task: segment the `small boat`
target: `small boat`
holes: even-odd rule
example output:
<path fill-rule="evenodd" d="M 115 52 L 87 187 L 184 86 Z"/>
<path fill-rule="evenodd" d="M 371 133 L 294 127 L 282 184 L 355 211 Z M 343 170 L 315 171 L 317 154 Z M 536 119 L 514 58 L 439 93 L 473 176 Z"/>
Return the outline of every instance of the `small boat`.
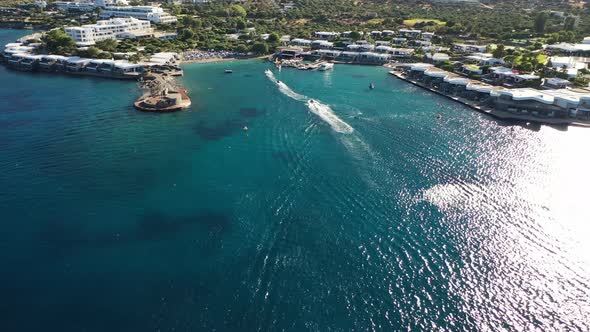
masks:
<path fill-rule="evenodd" d="M 233 70 L 227 69 L 226 68 L 225 73 L 228 74 L 233 73 Z"/>
<path fill-rule="evenodd" d="M 323 63 L 317 68 L 319 72 L 320 71 L 325 71 L 333 69 L 334 65 L 333 63 Z"/>
<path fill-rule="evenodd" d="M 243 131 L 247 131 L 250 129 L 246 126 L 244 126 L 243 129 Z"/>
<path fill-rule="evenodd" d="M 375 88 L 374 82 L 373 84 L 372 82 L 369 86 L 369 87 L 371 90 Z"/>
<path fill-rule="evenodd" d="M 438 119 L 442 119 L 442 115 L 440 114 L 438 114 L 437 117 Z"/>

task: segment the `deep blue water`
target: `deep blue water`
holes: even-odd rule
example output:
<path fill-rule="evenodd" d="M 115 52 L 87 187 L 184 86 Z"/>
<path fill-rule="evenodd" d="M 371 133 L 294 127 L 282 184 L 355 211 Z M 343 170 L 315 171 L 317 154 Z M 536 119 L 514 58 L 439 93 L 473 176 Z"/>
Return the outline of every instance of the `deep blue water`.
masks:
<path fill-rule="evenodd" d="M 286 69 L 279 73 L 264 62 L 250 61 L 185 66 L 184 83 L 194 102 L 189 110 L 172 114 L 145 114 L 130 107 L 140 93 L 135 83 L 99 79 L 13 72 L 0 66 L 0 263 L 0 327 L 2 331 L 149 331 L 456 330 L 590 330 L 590 212 L 587 208 L 590 129 L 530 127 L 498 122 L 388 76 L 384 68 L 337 65 L 333 72 L 303 72 Z M 0 43 L 6 43 L 27 32 L 0 29 Z M 282 85 L 266 77 L 267 68 Z"/>

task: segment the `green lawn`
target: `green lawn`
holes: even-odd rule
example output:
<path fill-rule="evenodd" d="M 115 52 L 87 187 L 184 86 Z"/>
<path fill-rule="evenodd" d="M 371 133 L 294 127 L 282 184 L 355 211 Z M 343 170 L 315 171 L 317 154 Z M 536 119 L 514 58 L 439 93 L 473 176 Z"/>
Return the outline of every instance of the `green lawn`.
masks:
<path fill-rule="evenodd" d="M 409 26 L 413 26 L 417 24 L 418 23 L 433 22 L 437 25 L 446 25 L 446 23 L 447 22 L 436 19 L 414 18 L 416 19 L 412 19 L 404 20 L 404 24 Z"/>
<path fill-rule="evenodd" d="M 538 62 L 542 64 L 545 64 L 547 61 L 548 60 L 546 55 L 542 54 L 538 54 L 537 57 Z"/>

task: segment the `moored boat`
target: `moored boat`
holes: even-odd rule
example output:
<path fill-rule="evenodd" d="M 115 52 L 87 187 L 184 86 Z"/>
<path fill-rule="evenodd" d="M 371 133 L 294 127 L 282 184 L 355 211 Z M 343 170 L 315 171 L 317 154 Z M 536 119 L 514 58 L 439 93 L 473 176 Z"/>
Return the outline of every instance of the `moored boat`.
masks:
<path fill-rule="evenodd" d="M 334 66 L 334 64 L 333 63 L 329 63 L 325 62 L 327 63 L 323 63 L 318 67 L 318 71 L 323 71 L 332 70 Z"/>

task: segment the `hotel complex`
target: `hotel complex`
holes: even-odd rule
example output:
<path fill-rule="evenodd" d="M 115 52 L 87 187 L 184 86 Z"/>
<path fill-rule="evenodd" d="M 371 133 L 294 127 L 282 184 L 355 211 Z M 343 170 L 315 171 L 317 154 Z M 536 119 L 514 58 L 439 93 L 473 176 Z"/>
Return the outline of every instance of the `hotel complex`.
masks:
<path fill-rule="evenodd" d="M 65 30 L 66 34 L 74 39 L 78 45 L 87 46 L 92 45 L 97 41 L 108 39 L 136 38 L 144 36 L 149 36 L 153 35 L 150 22 L 129 17 L 130 18 L 116 18 L 108 20 L 99 21 L 95 24 L 84 25 L 80 27 L 66 27 Z"/>
<path fill-rule="evenodd" d="M 154 23 L 161 23 L 166 24 L 173 23 L 177 21 L 176 17 L 165 12 L 162 8 L 154 6 L 125 6 L 128 2 L 125 0 L 95 0 L 94 2 L 86 1 L 58 1 L 53 3 L 59 10 L 70 11 L 78 11 L 83 12 L 92 11 L 96 8 L 101 8 L 100 17 L 103 18 L 126 17 L 131 17 L 143 20 L 148 20 Z"/>
<path fill-rule="evenodd" d="M 148 20 L 154 23 L 162 23 L 167 24 L 176 22 L 177 18 L 165 12 L 162 8 L 158 7 L 148 6 L 128 6 L 124 7 L 112 6 L 107 6 L 102 9 L 100 13 L 100 18 L 123 17 L 131 17 L 142 20 Z"/>
<path fill-rule="evenodd" d="M 529 88 L 507 88 L 500 86 L 495 86 L 445 71 L 427 63 L 412 63 L 410 64 L 399 64 L 395 67 L 403 73 L 402 77 L 416 84 L 445 95 L 457 100 L 457 97 L 474 102 L 485 107 L 489 107 L 502 112 L 504 118 L 523 119 L 534 119 L 541 122 L 558 123 L 574 123 L 578 121 L 586 122 L 590 120 L 590 92 L 579 92 L 567 89 L 549 89 L 541 90 Z"/>

